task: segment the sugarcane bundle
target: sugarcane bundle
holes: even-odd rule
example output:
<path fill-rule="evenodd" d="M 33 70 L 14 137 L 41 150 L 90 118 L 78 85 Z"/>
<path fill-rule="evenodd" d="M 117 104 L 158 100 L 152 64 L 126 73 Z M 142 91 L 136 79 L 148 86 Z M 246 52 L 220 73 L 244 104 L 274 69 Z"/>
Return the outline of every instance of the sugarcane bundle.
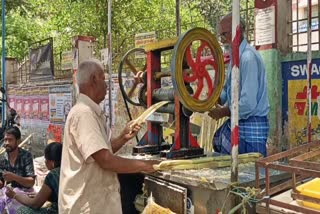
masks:
<path fill-rule="evenodd" d="M 137 118 L 133 121 L 131 125 L 132 127 L 136 124 L 140 124 L 139 125 L 145 122 L 148 117 L 158 109 L 163 106 L 169 103 L 169 101 L 163 101 L 156 103 L 151 106 L 146 110 Z"/>
<path fill-rule="evenodd" d="M 148 203 L 146 207 L 144 209 L 142 213 L 143 214 L 177 214 L 173 212 L 170 209 L 166 208 L 163 207 L 154 202 L 154 200 L 152 196 L 152 192 L 151 195 L 148 199 Z"/>
<path fill-rule="evenodd" d="M 216 168 L 227 167 L 231 165 L 231 156 L 229 155 L 224 155 L 222 156 L 208 157 L 202 158 L 183 160 L 169 160 L 163 161 L 159 164 L 153 166 L 155 170 L 174 170 L 193 169 L 214 168 Z M 240 154 L 238 157 L 240 165 L 242 163 L 246 163 L 255 162 L 257 159 L 262 157 L 263 156 L 259 153 L 248 153 L 244 154 Z"/>

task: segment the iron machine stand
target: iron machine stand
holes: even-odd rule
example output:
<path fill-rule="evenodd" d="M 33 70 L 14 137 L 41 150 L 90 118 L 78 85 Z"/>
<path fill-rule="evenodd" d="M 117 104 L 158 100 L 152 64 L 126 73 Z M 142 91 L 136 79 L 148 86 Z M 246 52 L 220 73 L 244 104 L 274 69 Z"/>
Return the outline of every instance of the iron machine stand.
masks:
<path fill-rule="evenodd" d="M 143 153 L 158 154 L 162 157 L 170 159 L 183 158 L 190 158 L 204 156 L 204 151 L 198 144 L 196 138 L 190 133 L 190 117 L 193 112 L 205 112 L 213 109 L 220 95 L 224 82 L 224 61 L 221 48 L 214 35 L 205 29 L 201 28 L 194 28 L 181 35 L 179 38 L 164 40 L 147 45 L 144 49 L 132 49 L 124 56 L 120 64 L 119 71 L 119 82 L 120 88 L 125 100 L 134 105 L 149 107 L 158 102 L 163 101 L 171 101 L 157 110 L 160 113 L 171 113 L 174 117 L 175 125 L 174 142 L 170 147 L 163 139 L 163 131 L 160 123 L 147 121 L 147 131 L 143 137 L 133 149 L 133 153 Z M 146 65 L 141 72 L 133 66 L 129 59 L 130 55 L 138 51 L 146 54 Z M 124 65 L 126 64 L 134 75 L 134 83 L 128 93 L 124 88 L 122 79 L 124 72 Z M 161 52 L 172 50 L 171 71 L 162 71 L 161 60 Z M 173 87 L 161 87 L 161 78 L 171 76 Z M 135 89 L 139 90 L 138 97 L 138 101 L 134 101 L 132 96 Z M 140 84 L 141 87 L 136 87 Z"/>

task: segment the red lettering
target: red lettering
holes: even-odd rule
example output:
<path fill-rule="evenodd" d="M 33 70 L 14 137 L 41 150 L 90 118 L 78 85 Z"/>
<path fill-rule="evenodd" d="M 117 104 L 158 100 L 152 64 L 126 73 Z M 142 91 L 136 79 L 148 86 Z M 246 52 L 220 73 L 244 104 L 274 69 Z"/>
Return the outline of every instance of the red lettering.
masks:
<path fill-rule="evenodd" d="M 295 102 L 294 106 L 295 110 L 296 108 L 298 112 L 296 113 L 299 115 L 304 115 L 305 110 L 306 106 L 306 102 Z"/>

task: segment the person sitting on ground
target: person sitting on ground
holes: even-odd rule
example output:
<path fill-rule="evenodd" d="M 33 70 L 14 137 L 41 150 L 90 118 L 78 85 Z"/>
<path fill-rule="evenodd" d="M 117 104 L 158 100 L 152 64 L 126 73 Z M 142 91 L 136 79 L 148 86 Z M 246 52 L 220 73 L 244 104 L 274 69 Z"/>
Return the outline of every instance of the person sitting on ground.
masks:
<path fill-rule="evenodd" d="M 10 127 L 5 130 L 4 135 L 4 141 L 3 146 L 6 152 L 0 155 L 0 161 L 0 186 L 2 194 L 0 197 L 0 214 L 6 209 L 9 214 L 14 214 L 17 209 L 22 205 L 16 201 L 9 198 L 4 194 L 9 184 L 12 187 L 14 192 L 26 194 L 27 193 L 33 192 L 33 186 L 35 182 L 35 176 L 33 164 L 33 158 L 31 153 L 23 149 L 18 147 L 21 140 L 21 133 L 18 127 Z"/>
<path fill-rule="evenodd" d="M 44 151 L 45 155 L 45 160 L 46 166 L 50 172 L 46 177 L 43 185 L 38 193 L 34 197 L 30 197 L 24 194 L 15 193 L 15 192 L 8 188 L 6 195 L 11 198 L 13 198 L 25 206 L 20 207 L 17 211 L 17 214 L 38 213 L 58 213 L 58 195 L 59 185 L 60 169 L 62 150 L 62 144 L 60 143 L 54 142 L 47 145 Z M 47 200 L 51 202 L 51 206 L 45 208 L 41 208 Z"/>

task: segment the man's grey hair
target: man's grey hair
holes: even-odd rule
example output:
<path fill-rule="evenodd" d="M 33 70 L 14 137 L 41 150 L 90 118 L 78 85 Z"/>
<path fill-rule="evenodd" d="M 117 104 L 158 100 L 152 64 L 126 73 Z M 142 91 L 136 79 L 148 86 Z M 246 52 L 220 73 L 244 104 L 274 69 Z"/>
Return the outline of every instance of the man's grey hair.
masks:
<path fill-rule="evenodd" d="M 240 17 L 240 26 L 242 34 L 245 35 L 246 31 L 245 33 L 246 27 L 246 23 L 242 17 Z M 231 12 L 221 18 L 221 20 L 227 18 L 231 18 L 232 21 L 232 12 Z"/>
<path fill-rule="evenodd" d="M 89 59 L 80 63 L 76 75 L 76 80 L 78 85 L 85 83 L 86 83 L 90 80 L 90 76 L 101 70 L 102 72 L 103 70 L 103 66 L 101 62 L 99 60 L 95 59 Z"/>

